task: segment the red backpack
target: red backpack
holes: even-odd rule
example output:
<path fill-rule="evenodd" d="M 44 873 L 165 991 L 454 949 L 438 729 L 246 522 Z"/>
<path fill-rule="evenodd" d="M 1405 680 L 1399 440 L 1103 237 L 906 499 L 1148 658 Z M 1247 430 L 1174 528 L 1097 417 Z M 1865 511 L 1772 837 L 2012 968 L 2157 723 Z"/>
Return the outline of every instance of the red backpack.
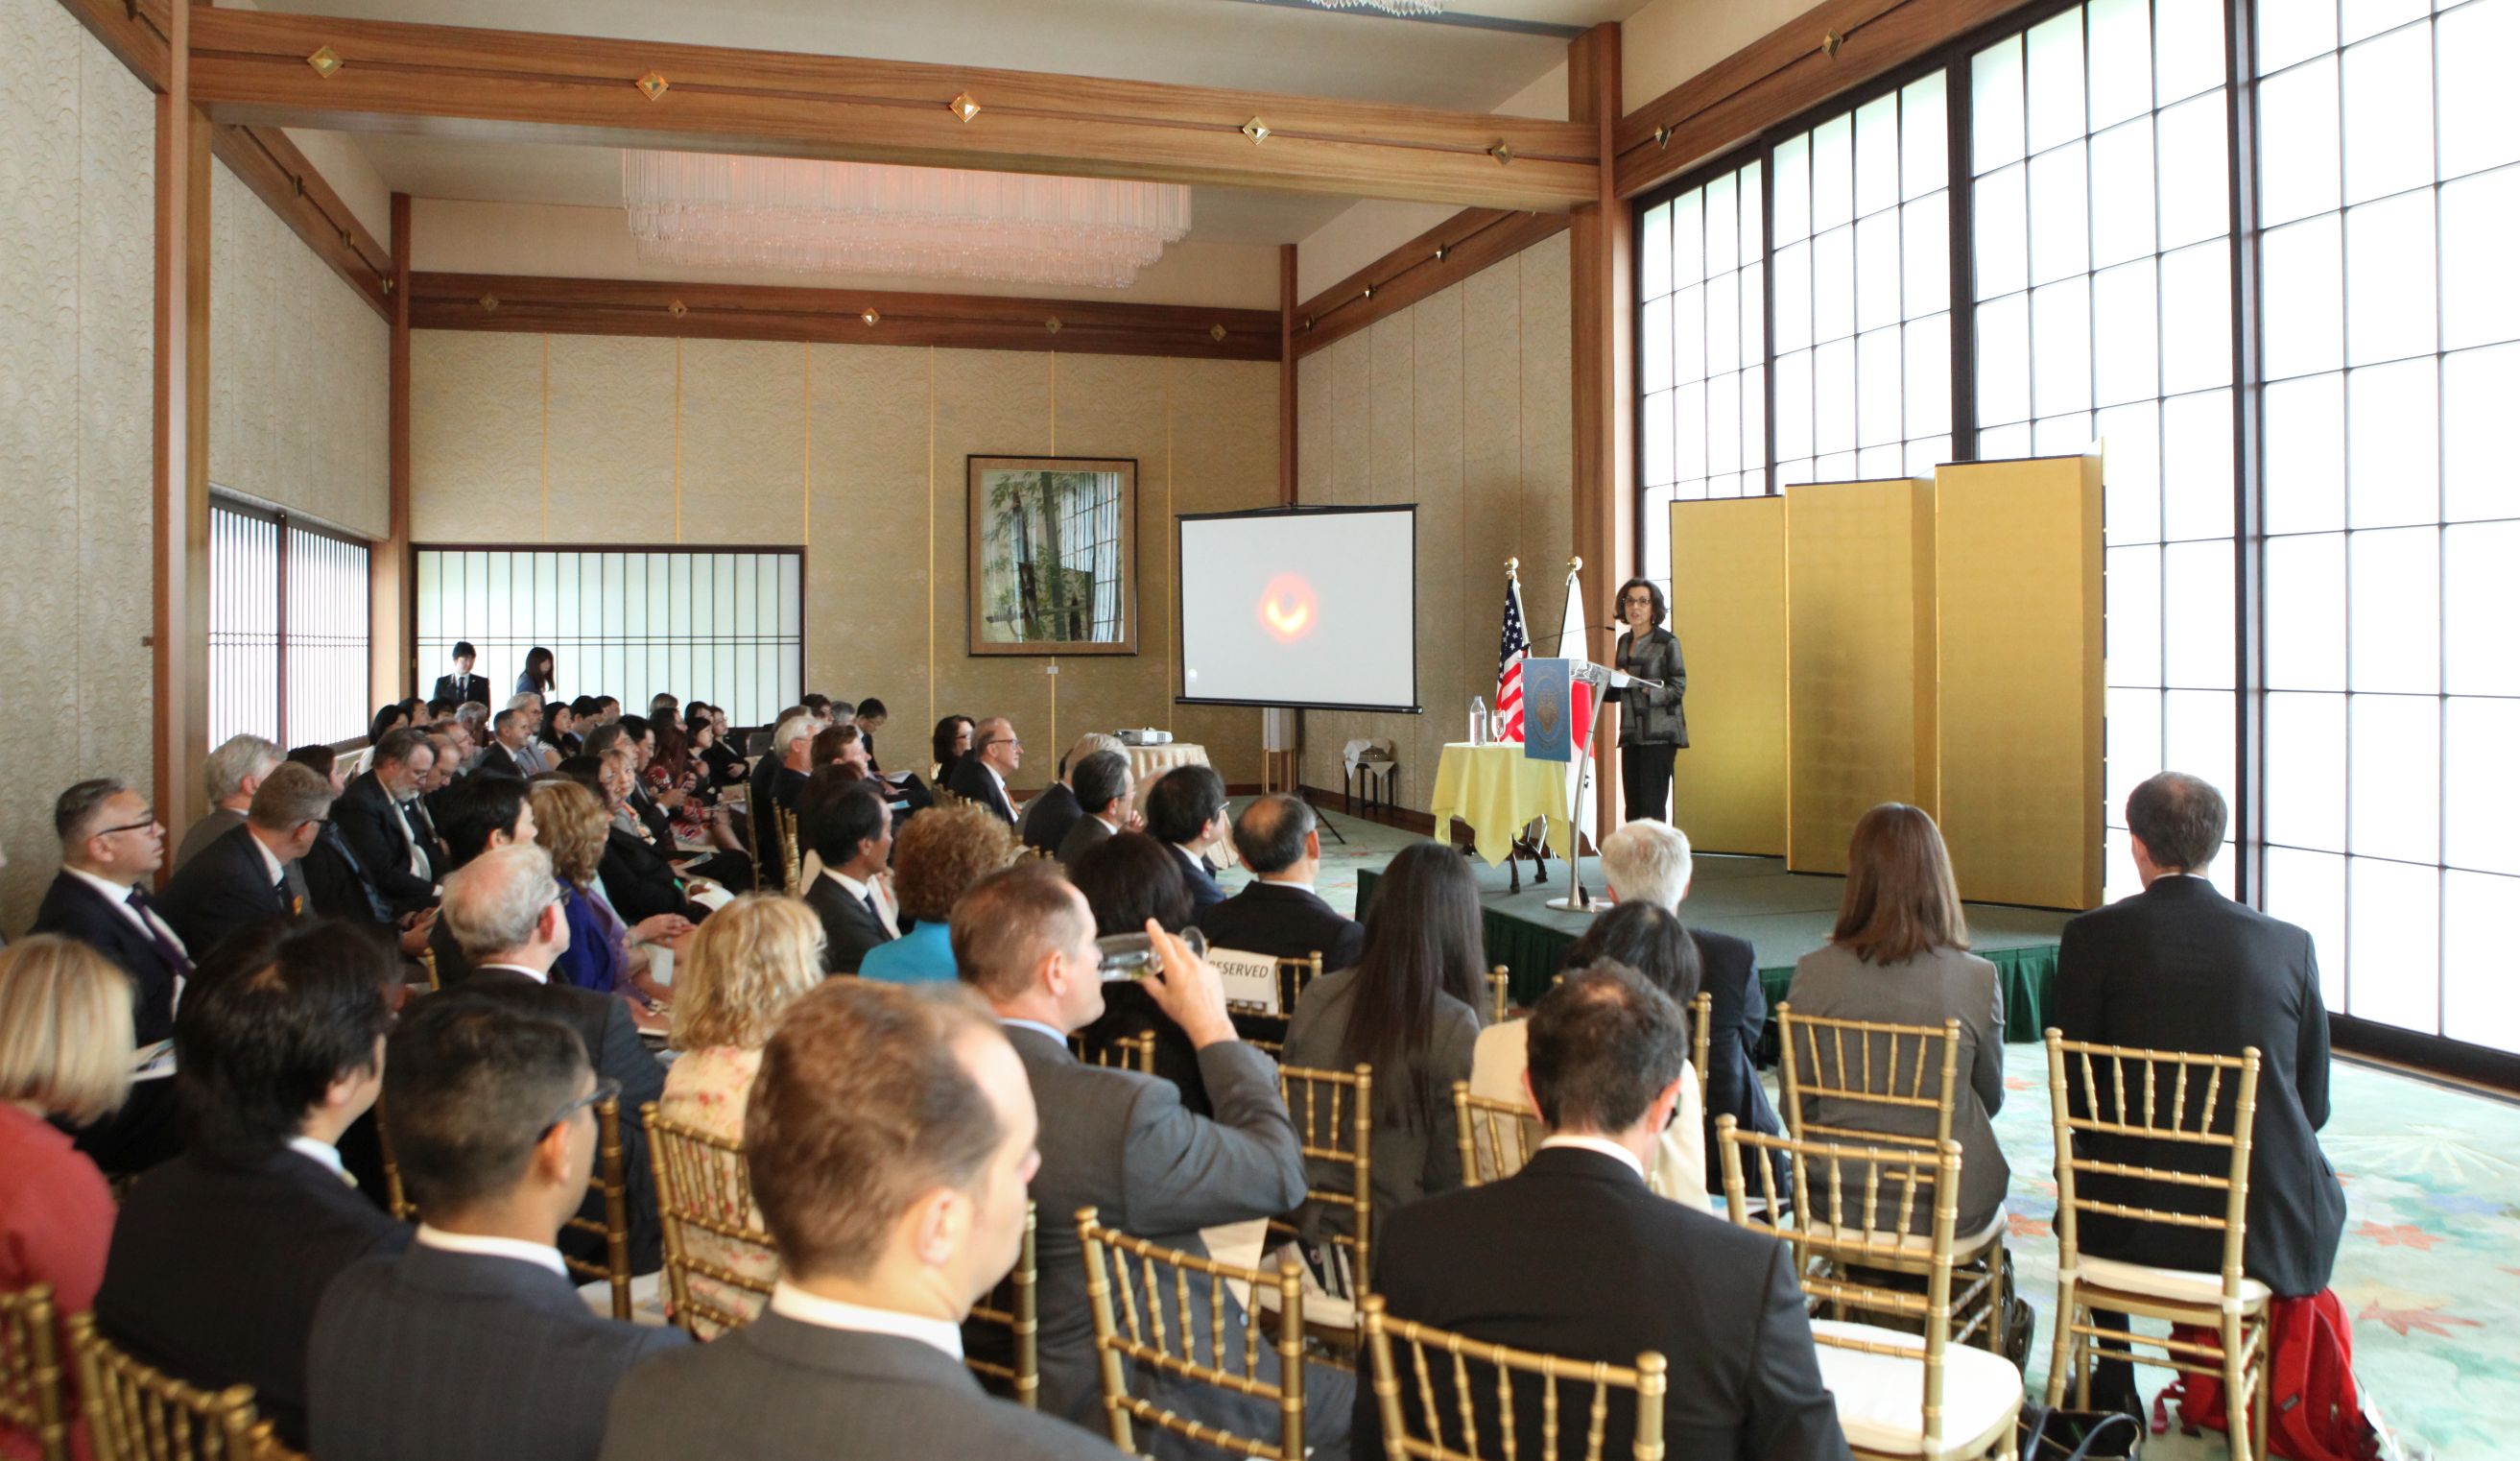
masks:
<path fill-rule="evenodd" d="M 2286 1461 L 2373 1461 L 2380 1453 L 2380 1436 L 2366 1417 L 2352 1367 L 2351 1324 L 2333 1289 L 2311 1297 L 2272 1300 L 2269 1323 L 2269 1451 Z M 2155 1399 L 2155 1429 L 2168 1429 L 2168 1405 L 2176 1403 L 2180 1427 L 2190 1436 L 2203 1429 L 2228 1432 L 2221 1376 L 2185 1373 Z M 2205 1327 L 2175 1326 L 2173 1338 L 2219 1347 L 2219 1332 Z"/>

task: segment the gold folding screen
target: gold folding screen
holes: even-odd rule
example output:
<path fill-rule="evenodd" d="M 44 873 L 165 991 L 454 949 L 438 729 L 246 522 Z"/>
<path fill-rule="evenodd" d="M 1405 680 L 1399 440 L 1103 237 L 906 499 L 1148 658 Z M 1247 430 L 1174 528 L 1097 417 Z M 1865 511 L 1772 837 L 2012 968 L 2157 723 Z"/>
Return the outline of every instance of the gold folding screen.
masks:
<path fill-rule="evenodd" d="M 1674 802 L 1680 826 L 1704 850 L 1780 856 L 1786 851 L 1788 794 L 1786 567 L 1786 498 L 1774 496 L 1695 501 L 1671 504 L 1672 580 L 1671 622 L 1682 643 L 1690 680 L 1685 706 L 1692 746 L 1677 759 Z"/>

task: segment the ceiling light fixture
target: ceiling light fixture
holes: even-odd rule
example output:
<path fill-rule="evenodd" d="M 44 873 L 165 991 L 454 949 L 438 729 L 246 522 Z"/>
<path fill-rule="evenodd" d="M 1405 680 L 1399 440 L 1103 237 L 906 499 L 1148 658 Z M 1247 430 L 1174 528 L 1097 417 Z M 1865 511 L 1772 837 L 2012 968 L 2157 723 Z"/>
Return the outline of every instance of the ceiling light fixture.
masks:
<path fill-rule="evenodd" d="M 1443 14 L 1445 0 L 1312 0 L 1315 4 L 1327 9 L 1346 10 L 1370 9 L 1396 16 L 1422 16 Z"/>

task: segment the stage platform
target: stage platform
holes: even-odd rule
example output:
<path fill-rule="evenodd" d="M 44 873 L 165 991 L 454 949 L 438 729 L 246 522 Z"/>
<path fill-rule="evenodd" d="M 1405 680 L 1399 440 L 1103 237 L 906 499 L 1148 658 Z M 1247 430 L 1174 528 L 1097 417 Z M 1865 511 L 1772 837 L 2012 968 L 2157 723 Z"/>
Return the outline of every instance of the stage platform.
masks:
<path fill-rule="evenodd" d="M 1788 873 L 1781 858 L 1700 855 L 1695 858 L 1692 889 L 1682 909 L 1686 923 L 1749 940 L 1771 1007 L 1784 998 L 1798 958 L 1825 944 L 1842 896 L 1843 877 Z M 1564 897 L 1571 884 L 1564 861 L 1552 859 L 1549 884 L 1534 885 L 1526 865 L 1521 892 L 1509 892 L 1508 869 L 1473 864 L 1480 885 L 1489 959 L 1508 967 L 1514 1003 L 1528 1005 L 1546 991 L 1565 952 L 1591 922 L 1591 917 L 1549 909 L 1546 900 Z M 1973 951 L 1996 963 L 2004 988 L 2007 1041 L 2040 1040 L 2055 976 L 2057 945 L 2066 913 L 1971 903 L 1965 906 Z M 1356 917 L 1365 917 L 1379 874 L 1362 868 L 1357 872 Z M 1598 895 L 1604 886 L 1594 858 L 1584 859 L 1585 884 Z"/>

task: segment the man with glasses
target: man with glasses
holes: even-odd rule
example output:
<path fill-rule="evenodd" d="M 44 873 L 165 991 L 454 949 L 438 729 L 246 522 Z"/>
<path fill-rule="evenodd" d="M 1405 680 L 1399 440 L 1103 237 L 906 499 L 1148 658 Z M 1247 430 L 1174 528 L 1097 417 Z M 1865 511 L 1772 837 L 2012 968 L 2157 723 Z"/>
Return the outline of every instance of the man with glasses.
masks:
<path fill-rule="evenodd" d="M 595 1461 L 612 1393 L 633 1363 L 688 1344 L 681 1330 L 621 1323 L 588 1310 L 555 1243 L 589 1187 L 598 1143 L 597 1102 L 621 1094 L 618 1082 L 596 1075 L 570 1027 L 483 1000 L 434 1001 L 399 1027 L 390 1039 L 381 1115 L 421 1223 L 407 1252 L 351 1266 L 329 1289 L 314 1323 L 308 1386 L 314 1454 L 389 1461 L 502 1455 Z"/>
<path fill-rule="evenodd" d="M 615 995 L 550 982 L 550 967 L 568 946 L 567 923 L 549 853 L 530 844 L 511 844 L 486 850 L 451 875 L 445 883 L 441 918 L 472 971 L 460 987 L 427 997 L 422 1006 L 461 999 L 493 1001 L 517 1013 L 560 1022 L 575 1030 L 598 1074 L 617 1082 L 628 1214 L 630 1262 L 633 1273 L 655 1272 L 661 1265 L 660 1231 L 640 1106 L 661 1100 L 664 1070 L 640 1041 L 627 1002 Z M 602 1199 L 591 1191 L 583 1196 L 587 1216 L 602 1220 Z M 601 1261 L 600 1240 L 576 1256 Z M 586 1235 L 569 1233 L 572 1246 Z"/>
<path fill-rule="evenodd" d="M 165 916 L 191 948 L 207 953 L 236 929 L 274 920 L 293 920 L 309 910 L 304 886 L 296 874 L 297 864 L 316 844 L 336 799 L 326 779 L 307 766 L 285 762 L 257 787 L 245 824 L 219 837 L 178 872 L 165 889 L 162 900 Z"/>
<path fill-rule="evenodd" d="M 963 799 L 982 805 L 1012 827 L 1017 820 L 1009 789 L 1009 779 L 1020 765 L 1022 753 L 1020 741 L 1010 719 L 994 716 L 977 723 L 972 753 L 958 759 L 948 780 L 948 789 Z"/>

